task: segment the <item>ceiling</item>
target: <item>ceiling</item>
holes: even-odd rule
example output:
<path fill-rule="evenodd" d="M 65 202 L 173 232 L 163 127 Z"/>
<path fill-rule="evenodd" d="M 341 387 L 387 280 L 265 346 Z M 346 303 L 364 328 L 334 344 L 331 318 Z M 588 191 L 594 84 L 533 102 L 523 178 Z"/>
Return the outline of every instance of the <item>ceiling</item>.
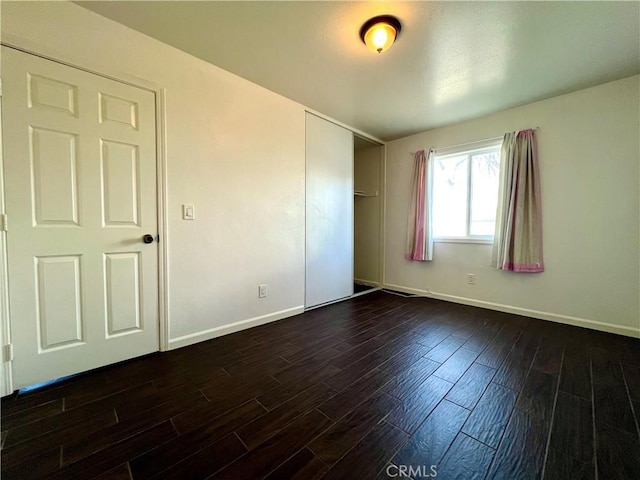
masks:
<path fill-rule="evenodd" d="M 640 73 L 640 2 L 358 2 L 138 1 L 81 1 L 82 6 L 171 45 L 385 141 Z M 387 52 L 375 55 L 359 40 L 359 28 L 370 16 L 390 13 L 402 21 L 402 30 L 395 45 Z"/>

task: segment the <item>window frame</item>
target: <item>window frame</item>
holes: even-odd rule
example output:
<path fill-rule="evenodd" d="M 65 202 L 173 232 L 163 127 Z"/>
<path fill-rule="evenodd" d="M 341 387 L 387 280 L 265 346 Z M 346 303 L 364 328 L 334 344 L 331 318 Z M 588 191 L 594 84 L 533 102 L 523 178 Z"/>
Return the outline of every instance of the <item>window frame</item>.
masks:
<path fill-rule="evenodd" d="M 467 197 L 466 200 L 465 236 L 436 236 L 434 232 L 433 241 L 437 243 L 456 243 L 479 244 L 493 244 L 494 239 L 494 235 L 470 235 L 470 223 L 472 216 L 472 206 L 471 201 L 473 194 L 473 171 L 471 157 L 475 155 L 485 153 L 497 151 L 501 154 L 502 137 L 499 139 L 493 139 L 483 142 L 479 142 L 462 146 L 439 149 L 435 151 L 434 162 L 438 159 L 443 158 L 466 156 Z M 435 198 L 431 195 L 433 202 L 435 206 Z"/>

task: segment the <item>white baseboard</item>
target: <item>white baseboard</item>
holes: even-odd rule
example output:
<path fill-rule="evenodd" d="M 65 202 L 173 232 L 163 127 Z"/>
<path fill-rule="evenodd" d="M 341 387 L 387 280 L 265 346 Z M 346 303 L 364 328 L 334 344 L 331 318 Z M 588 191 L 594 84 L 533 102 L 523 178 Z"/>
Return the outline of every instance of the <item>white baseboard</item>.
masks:
<path fill-rule="evenodd" d="M 221 326 L 169 340 L 169 350 L 176 349 L 236 332 L 282 319 L 296 315 L 304 312 L 304 306 L 298 306 L 288 309 L 279 311 L 269 314 L 244 320 Z"/>
<path fill-rule="evenodd" d="M 366 280 L 362 279 L 354 278 L 354 283 L 356 283 L 373 287 L 380 287 L 381 283 L 376 281 L 370 280 Z"/>
<path fill-rule="evenodd" d="M 354 298 L 372 293 L 378 291 L 379 291 L 383 288 L 381 287 L 373 287 L 373 288 L 366 290 L 363 291 L 358 293 L 354 293 L 350 298 Z"/>
<path fill-rule="evenodd" d="M 432 298 L 430 291 L 414 289 L 409 287 L 407 287 L 391 284 L 383 284 L 382 288 L 408 294 L 410 294 Z"/>
<path fill-rule="evenodd" d="M 484 308 L 509 313 L 576 326 L 582 327 L 638 338 L 640 338 L 640 328 L 627 327 L 603 322 L 565 315 L 529 309 L 474 299 L 407 287 L 391 284 L 384 284 L 383 288 L 394 290 L 405 293 L 412 294 L 445 301 Z"/>

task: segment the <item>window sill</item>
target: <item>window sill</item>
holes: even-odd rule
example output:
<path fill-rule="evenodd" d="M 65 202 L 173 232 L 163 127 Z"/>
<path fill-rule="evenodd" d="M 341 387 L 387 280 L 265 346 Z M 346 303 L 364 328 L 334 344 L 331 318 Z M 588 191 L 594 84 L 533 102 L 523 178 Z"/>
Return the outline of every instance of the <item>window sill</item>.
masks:
<path fill-rule="evenodd" d="M 438 238 L 434 238 L 434 243 L 453 243 L 470 244 L 474 244 L 493 245 L 493 238 L 470 238 L 448 237 L 440 237 Z"/>

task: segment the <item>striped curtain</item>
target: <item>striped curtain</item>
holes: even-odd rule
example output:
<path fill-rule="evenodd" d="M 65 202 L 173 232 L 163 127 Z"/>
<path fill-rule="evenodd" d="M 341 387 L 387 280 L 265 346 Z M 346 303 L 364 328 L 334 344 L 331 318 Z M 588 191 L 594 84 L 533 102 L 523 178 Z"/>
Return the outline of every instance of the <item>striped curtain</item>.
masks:
<path fill-rule="evenodd" d="M 505 134 L 501 154 L 500 190 L 496 220 L 496 227 L 492 255 L 492 264 L 499 269 L 520 272 L 538 273 L 544 271 L 542 240 L 542 219 L 539 169 L 537 155 L 536 135 L 534 130 L 526 130 Z"/>
<path fill-rule="evenodd" d="M 431 261 L 433 257 L 432 219 L 431 208 L 431 195 L 432 190 L 431 186 L 434 150 L 429 150 L 428 155 L 423 150 L 416 152 L 414 159 L 415 164 L 414 169 L 412 196 L 408 220 L 407 239 L 405 258 L 411 261 Z"/>

